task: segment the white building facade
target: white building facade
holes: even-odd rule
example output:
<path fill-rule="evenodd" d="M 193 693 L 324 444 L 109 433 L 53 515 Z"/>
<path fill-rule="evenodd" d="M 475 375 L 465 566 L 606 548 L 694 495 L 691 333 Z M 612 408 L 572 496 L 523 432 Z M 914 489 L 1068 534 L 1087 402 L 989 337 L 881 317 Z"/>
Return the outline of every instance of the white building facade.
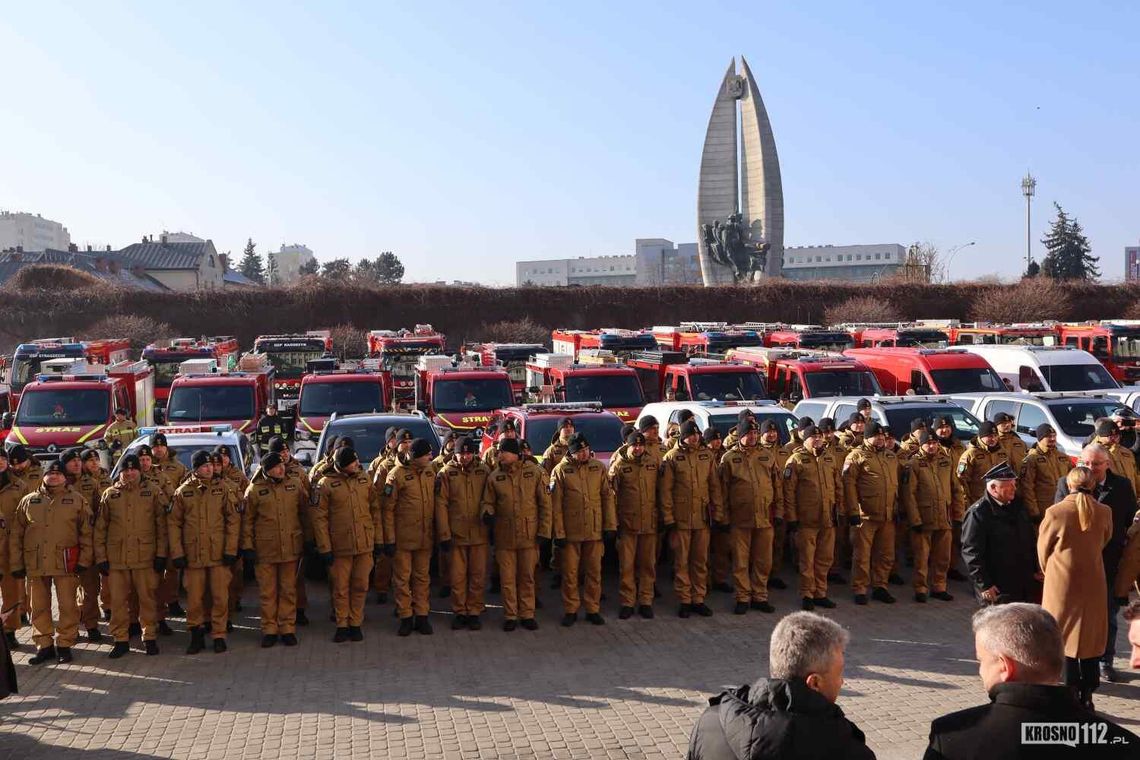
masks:
<path fill-rule="evenodd" d="M 839 280 L 871 283 L 900 272 L 906 261 L 906 249 L 900 244 L 861 245 L 835 246 L 830 245 L 791 247 L 785 248 L 782 272 L 784 277 L 791 280 Z"/>
<path fill-rule="evenodd" d="M 300 279 L 300 268 L 310 262 L 315 261 L 315 255 L 306 245 L 300 244 L 283 245 L 278 251 L 267 254 L 274 259 L 276 267 L 275 284 L 284 284 Z"/>
<path fill-rule="evenodd" d="M 26 251 L 42 251 L 51 249 L 66 251 L 71 243 L 71 237 L 67 229 L 61 223 L 46 219 L 37 214 L 0 211 L 0 250 L 19 249 Z"/>

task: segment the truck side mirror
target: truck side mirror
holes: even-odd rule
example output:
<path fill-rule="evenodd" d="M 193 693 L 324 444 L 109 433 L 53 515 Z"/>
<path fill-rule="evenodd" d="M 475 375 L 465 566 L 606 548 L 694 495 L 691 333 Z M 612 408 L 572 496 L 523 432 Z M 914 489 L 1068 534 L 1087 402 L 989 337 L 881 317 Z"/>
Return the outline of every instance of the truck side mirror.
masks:
<path fill-rule="evenodd" d="M 0 418 L 0 423 L 5 429 L 9 429 L 13 426 L 14 422 L 14 416 L 12 412 L 5 412 Z"/>
<path fill-rule="evenodd" d="M 155 424 L 160 426 L 165 424 L 165 413 L 164 409 L 155 409 L 153 414 L 154 418 Z"/>

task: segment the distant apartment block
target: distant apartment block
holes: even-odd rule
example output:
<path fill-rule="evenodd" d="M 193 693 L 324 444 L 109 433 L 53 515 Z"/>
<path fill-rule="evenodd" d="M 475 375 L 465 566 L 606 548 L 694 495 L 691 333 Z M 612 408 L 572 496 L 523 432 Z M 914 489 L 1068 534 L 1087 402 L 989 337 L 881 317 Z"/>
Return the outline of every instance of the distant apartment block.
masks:
<path fill-rule="evenodd" d="M 304 265 L 315 260 L 315 255 L 306 245 L 300 244 L 283 245 L 278 251 L 270 252 L 268 256 L 273 257 L 277 268 L 275 284 L 284 284 L 297 280 L 301 277 L 300 270 Z"/>
<path fill-rule="evenodd" d="M 71 237 L 67 229 L 61 223 L 46 219 L 38 214 L 2 211 L 0 215 L 0 250 L 19 250 L 29 252 L 51 250 L 67 251 L 71 242 Z"/>

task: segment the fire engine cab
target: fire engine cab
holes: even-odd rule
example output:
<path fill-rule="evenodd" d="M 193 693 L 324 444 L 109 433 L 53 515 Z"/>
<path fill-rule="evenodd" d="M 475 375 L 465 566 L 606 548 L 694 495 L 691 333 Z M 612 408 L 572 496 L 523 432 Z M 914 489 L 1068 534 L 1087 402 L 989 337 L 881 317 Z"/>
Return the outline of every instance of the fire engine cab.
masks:
<path fill-rule="evenodd" d="M 580 351 L 584 349 L 603 350 L 608 351 L 622 359 L 628 358 L 633 352 L 656 349 L 657 343 L 654 333 L 644 330 L 632 330 L 617 328 L 605 328 L 597 330 L 583 330 L 561 329 L 552 332 L 552 342 L 553 352 L 559 354 L 570 354 L 577 359 Z"/>
<path fill-rule="evenodd" d="M 1057 325 L 1059 344 L 1084 350 L 1090 353 L 1100 361 L 1113 377 L 1124 384 L 1140 383 L 1140 320 L 1103 320 L 1098 322 L 1064 323 Z"/>
<path fill-rule="evenodd" d="M 384 412 L 390 408 L 392 403 L 392 382 L 390 373 L 381 369 L 380 359 L 366 359 L 355 366 L 346 364 L 335 368 L 320 369 L 306 374 L 302 379 L 297 411 L 296 440 L 300 443 L 311 441 L 314 446 L 329 419 L 334 415 Z"/>
<path fill-rule="evenodd" d="M 515 401 L 521 401 L 526 385 L 526 364 L 535 354 L 546 352 L 545 345 L 534 343 L 491 343 L 471 344 L 467 350 L 467 358 L 474 360 L 483 366 L 500 367 L 507 371 L 511 378 Z"/>
<path fill-rule="evenodd" d="M 274 394 L 281 409 L 290 409 L 295 406 L 300 390 L 301 379 L 307 370 L 309 361 L 331 355 L 333 347 L 330 330 L 316 330 L 298 334 L 263 335 L 256 338 L 253 347 L 253 353 L 264 355 L 274 369 Z"/>
<path fill-rule="evenodd" d="M 623 421 L 634 421 L 645 403 L 643 391 L 634 370 L 620 363 L 617 357 L 607 351 L 581 350 L 578 363 L 571 354 L 547 353 L 538 354 L 526 365 L 526 380 L 528 391 L 540 400 L 559 403 L 598 402 L 605 409 L 614 413 Z"/>
<path fill-rule="evenodd" d="M 38 459 L 52 459 L 65 449 L 76 445 L 95 447 L 102 443 L 102 435 L 107 425 L 113 422 L 115 408 L 126 408 L 138 426 L 151 425 L 153 421 L 154 386 L 153 371 L 144 361 L 121 362 L 108 366 L 87 364 L 83 359 L 55 359 L 44 361 L 36 378 L 25 386 L 5 446 L 24 444 Z M 109 456 L 103 464 L 110 465 Z"/>
<path fill-rule="evenodd" d="M 442 354 L 445 349 L 445 336 L 437 331 L 429 324 L 416 324 L 414 330 L 371 330 L 368 336 L 369 356 L 381 359 L 383 368 L 391 373 L 396 401 L 400 407 L 410 406 L 415 400 L 415 384 L 418 360 L 421 356 Z"/>
<path fill-rule="evenodd" d="M 486 367 L 469 360 L 457 360 L 441 355 L 420 356 L 415 365 L 414 401 L 417 410 L 427 416 L 440 435 L 450 430 L 463 432 L 485 427 L 490 420 L 494 411 L 514 404 L 510 377 L 504 369 L 496 367 Z"/>
<path fill-rule="evenodd" d="M 14 353 L 9 379 L 13 396 L 13 403 L 17 402 L 24 386 L 36 379 L 44 362 L 54 359 L 85 359 L 87 364 L 107 366 L 129 360 L 129 341 L 124 338 L 82 341 L 74 337 L 59 337 L 38 339 L 18 345 Z"/>
<path fill-rule="evenodd" d="M 764 335 L 750 326 L 739 327 L 731 326 L 724 322 L 683 322 L 678 326 L 655 326 L 652 331 L 659 348 L 666 351 L 677 351 L 694 356 L 707 356 L 711 354 L 723 354 L 731 348 L 764 345 Z"/>
<path fill-rule="evenodd" d="M 767 395 L 762 376 L 756 367 L 738 362 L 689 357 L 681 352 L 669 351 L 639 352 L 625 363 L 636 373 L 642 388 L 646 403 L 677 400 L 766 400 Z"/>
<path fill-rule="evenodd" d="M 881 394 L 881 390 L 871 370 L 859 361 L 841 354 L 770 348 L 744 348 L 731 350 L 728 358 L 759 368 L 766 379 L 767 389 L 774 399 L 787 392 L 794 402 L 807 398 L 833 396 L 868 396 Z"/>
<path fill-rule="evenodd" d="M 168 341 L 151 343 L 144 348 L 141 358 L 154 368 L 156 405 L 158 409 L 165 408 L 171 384 L 182 362 L 193 359 L 214 358 L 219 366 L 226 366 L 232 369 L 236 365 L 239 349 L 238 341 L 232 336 L 213 336 L 200 338 L 185 337 L 172 339 Z"/>
<path fill-rule="evenodd" d="M 183 362 L 177 375 L 172 382 L 166 410 L 158 416 L 161 424 L 180 425 L 191 423 L 203 425 L 217 425 L 228 424 L 241 433 L 251 433 L 268 402 L 274 399 L 274 368 L 265 354 L 247 353 L 240 358 L 237 370 L 219 367 L 215 359 L 197 359 Z"/>

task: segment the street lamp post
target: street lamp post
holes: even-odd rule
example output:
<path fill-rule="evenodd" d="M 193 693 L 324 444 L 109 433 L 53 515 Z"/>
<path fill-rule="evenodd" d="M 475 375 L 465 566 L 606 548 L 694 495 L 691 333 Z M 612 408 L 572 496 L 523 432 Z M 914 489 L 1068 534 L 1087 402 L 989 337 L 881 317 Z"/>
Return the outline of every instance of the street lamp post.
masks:
<path fill-rule="evenodd" d="M 971 241 L 956 246 L 950 249 L 947 255 L 946 266 L 946 278 L 947 282 L 952 281 L 950 269 L 955 254 L 963 248 L 975 245 L 975 241 Z"/>
<path fill-rule="evenodd" d="M 1026 213 L 1026 274 L 1028 274 L 1032 264 L 1031 249 L 1031 200 L 1035 194 L 1036 180 L 1028 171 L 1027 174 L 1021 181 L 1021 188 L 1027 204 Z"/>

